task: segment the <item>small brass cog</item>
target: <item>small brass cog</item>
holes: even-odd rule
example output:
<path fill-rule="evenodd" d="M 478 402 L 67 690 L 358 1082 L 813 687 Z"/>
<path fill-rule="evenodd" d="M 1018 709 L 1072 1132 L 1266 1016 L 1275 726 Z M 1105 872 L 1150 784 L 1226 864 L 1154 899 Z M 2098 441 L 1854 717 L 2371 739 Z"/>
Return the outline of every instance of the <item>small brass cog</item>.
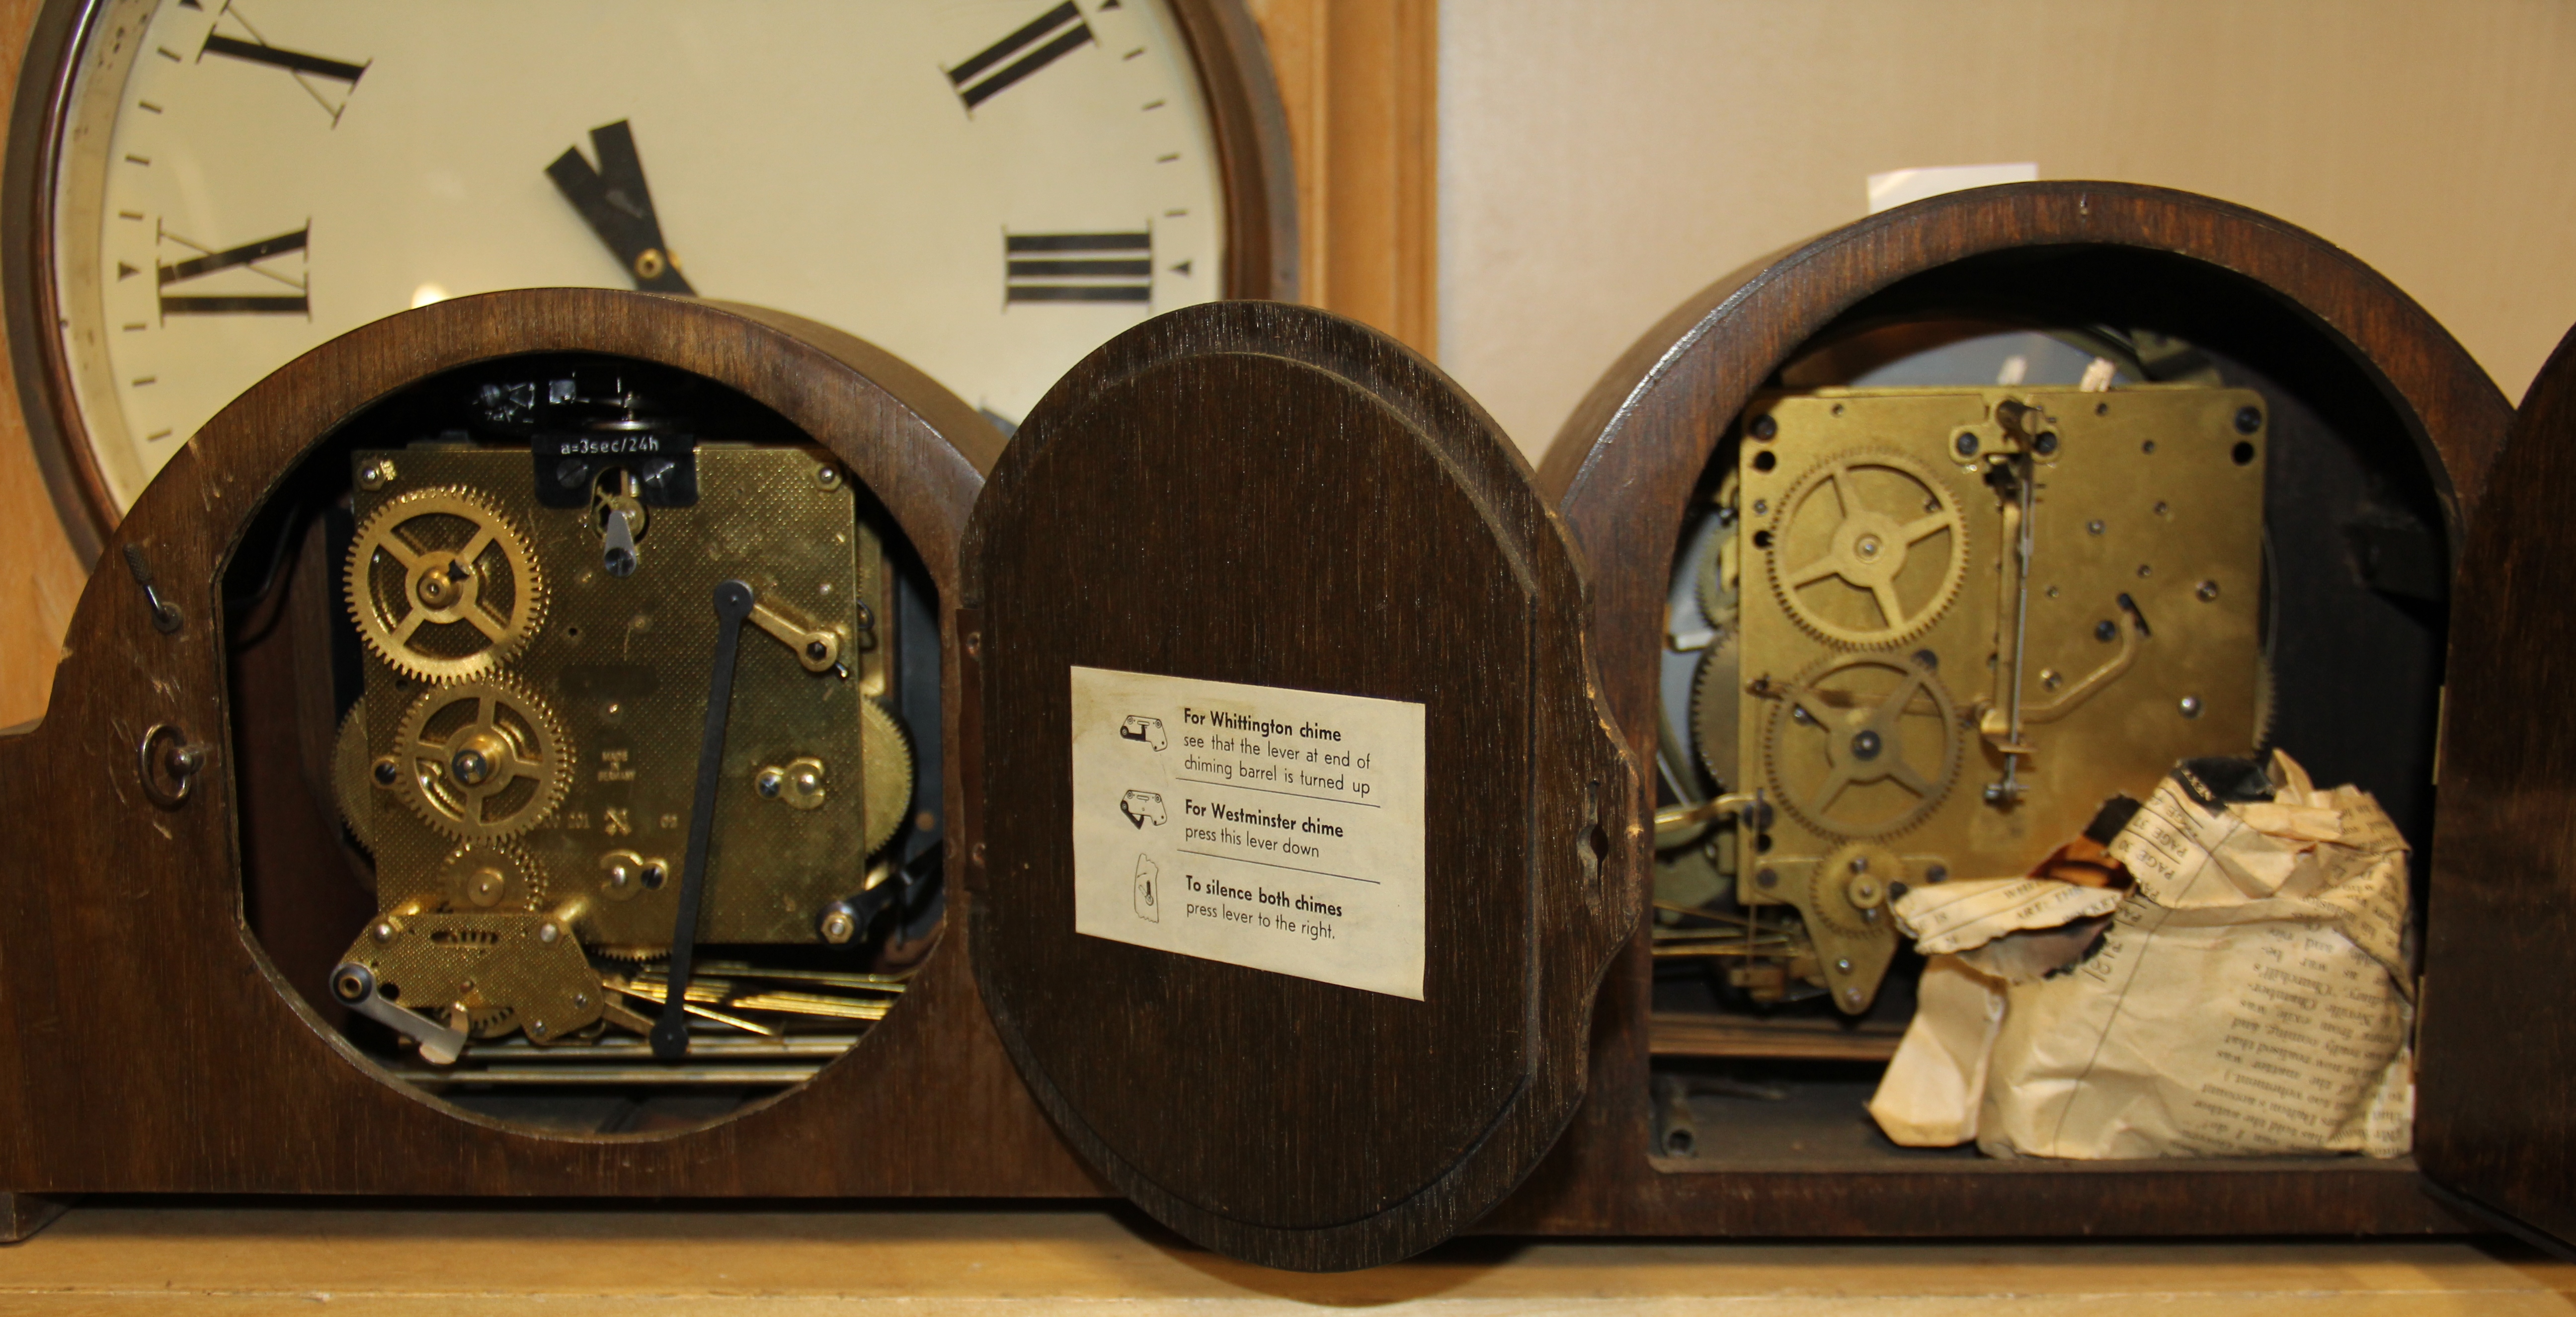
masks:
<path fill-rule="evenodd" d="M 466 1003 L 471 1035 L 478 1038 L 496 1038 L 505 1036 L 514 1029 L 515 1006 L 508 1004 L 493 1004 L 482 1000 L 479 993 L 473 993 L 474 1000 Z"/>
<path fill-rule="evenodd" d="M 373 821 L 374 791 L 369 780 L 373 761 L 367 741 L 366 711 L 363 699 L 351 706 L 341 721 L 334 743 L 332 782 L 335 801 L 342 820 L 357 843 L 371 854 L 374 850 Z"/>
<path fill-rule="evenodd" d="M 1763 746 L 1764 772 L 1779 804 L 1822 835 L 1840 838 L 1891 836 L 1922 821 L 1945 796 L 1959 774 L 1966 740 L 1955 701 L 1931 669 L 1915 658 L 1878 651 L 1828 657 L 1790 682 L 1768 713 Z"/>
<path fill-rule="evenodd" d="M 489 673 L 521 652 L 543 624 L 547 591 L 529 542 L 507 517 L 478 493 L 455 486 L 406 491 L 380 506 L 357 531 L 344 575 L 353 622 L 370 651 L 401 674 L 427 683 L 459 681 Z"/>
<path fill-rule="evenodd" d="M 512 678 L 493 677 L 426 689 L 402 716 L 392 754 L 402 776 L 398 789 L 411 808 L 429 825 L 462 841 L 500 840 L 527 832 L 553 812 L 571 786 L 573 750 L 563 726 L 545 702 Z"/>
<path fill-rule="evenodd" d="M 451 909 L 463 911 L 541 911 L 548 891 L 543 867 L 533 856 L 512 842 L 480 839 L 454 849 L 438 865 L 438 877 Z"/>
<path fill-rule="evenodd" d="M 1714 518 L 1719 524 L 1713 528 L 1702 547 L 1696 579 L 1696 597 L 1705 618 L 1713 627 L 1730 628 L 1737 622 L 1740 585 L 1740 534 L 1735 516 L 1737 476 L 1731 469 L 1715 501 L 1721 511 Z"/>
<path fill-rule="evenodd" d="M 865 852 L 872 854 L 892 839 L 906 817 L 913 796 L 915 765 L 907 734 L 896 718 L 875 699 L 861 698 L 861 743 L 863 782 L 862 816 Z"/>
<path fill-rule="evenodd" d="M 1819 922 L 1847 937 L 1868 937 L 1893 925 L 1887 912 L 1892 884 L 1904 881 L 1907 873 L 1903 858 L 1887 846 L 1871 842 L 1851 842 L 1840 845 L 1819 862 L 1809 881 L 1809 911 Z"/>
<path fill-rule="evenodd" d="M 1691 728 L 1694 753 L 1719 792 L 1741 790 L 1739 731 L 1745 697 L 1741 672 L 1741 646 L 1737 633 L 1727 632 L 1703 652 L 1692 686 Z"/>
<path fill-rule="evenodd" d="M 668 944 L 658 945 L 626 944 L 599 944 L 585 946 L 586 950 L 595 955 L 606 959 L 629 963 L 643 963 L 666 958 L 671 954 Z"/>
<path fill-rule="evenodd" d="M 1947 483 L 1911 458 L 1884 450 L 1865 449 L 1837 453 L 1808 470 L 1783 496 L 1771 523 L 1765 557 L 1774 593 L 1796 623 L 1820 640 L 1863 649 L 1897 645 L 1922 633 L 1945 612 L 1964 582 L 1969 550 L 1967 519 Z M 1938 537 L 1945 557 L 1932 571 L 1906 571 L 1919 546 Z"/>

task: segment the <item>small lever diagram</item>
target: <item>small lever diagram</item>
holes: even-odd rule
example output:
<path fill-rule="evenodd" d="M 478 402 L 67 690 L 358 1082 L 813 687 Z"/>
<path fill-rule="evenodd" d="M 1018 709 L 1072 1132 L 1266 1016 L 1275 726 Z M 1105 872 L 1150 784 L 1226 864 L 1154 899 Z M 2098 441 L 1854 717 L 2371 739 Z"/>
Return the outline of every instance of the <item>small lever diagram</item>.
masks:
<path fill-rule="evenodd" d="M 1138 917 L 1147 921 L 1159 923 L 1159 905 L 1156 887 L 1159 876 L 1159 867 L 1149 856 L 1139 855 L 1134 877 L 1134 908 Z"/>
<path fill-rule="evenodd" d="M 1123 739 L 1146 743 L 1158 752 L 1167 748 L 1168 740 L 1163 722 L 1159 718 L 1137 715 L 1128 715 L 1122 722 L 1117 734 Z"/>
<path fill-rule="evenodd" d="M 1120 812 L 1139 830 L 1148 822 L 1159 825 L 1167 821 L 1167 809 L 1162 797 L 1157 793 L 1132 789 L 1125 793 L 1119 803 Z"/>

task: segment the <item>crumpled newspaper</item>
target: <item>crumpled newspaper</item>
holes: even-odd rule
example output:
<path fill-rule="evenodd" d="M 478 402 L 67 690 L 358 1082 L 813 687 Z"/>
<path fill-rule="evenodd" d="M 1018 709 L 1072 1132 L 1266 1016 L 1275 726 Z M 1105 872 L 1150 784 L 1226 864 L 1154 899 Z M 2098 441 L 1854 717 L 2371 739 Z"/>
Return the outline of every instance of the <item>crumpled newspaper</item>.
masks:
<path fill-rule="evenodd" d="M 1950 1146 L 1973 1139 L 1988 1155 L 2099 1158 L 2360 1152 L 2386 1158 L 2405 1154 L 2412 1139 L 2412 1006 L 2402 944 L 2408 901 L 2405 843 L 2372 797 L 2350 786 L 2320 792 L 2290 757 L 2274 752 L 2268 777 L 2242 761 L 2192 761 L 2176 769 L 2106 847 L 2136 882 L 2126 891 L 2033 878 L 1957 882 L 1909 890 L 1894 910 L 1928 957 L 1917 1013 L 1869 1109 L 1892 1140 L 1909 1146 Z"/>

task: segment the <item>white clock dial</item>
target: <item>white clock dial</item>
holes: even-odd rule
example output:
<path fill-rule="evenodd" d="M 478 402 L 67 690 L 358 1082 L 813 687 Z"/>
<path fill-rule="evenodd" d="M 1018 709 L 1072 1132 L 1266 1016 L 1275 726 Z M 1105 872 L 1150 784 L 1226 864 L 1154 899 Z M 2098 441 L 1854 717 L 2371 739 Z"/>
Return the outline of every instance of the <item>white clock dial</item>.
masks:
<path fill-rule="evenodd" d="M 92 17 L 56 176 L 54 277 L 72 388 L 103 484 L 120 509 L 205 419 L 264 374 L 331 336 L 429 300 L 517 286 L 651 286 L 779 308 L 832 324 L 894 351 L 995 416 L 1014 421 L 1088 349 L 1153 313 L 1223 295 L 1226 192 L 1208 111 L 1182 34 L 1163 0 L 783 0 L 723 5 L 685 0 L 446 0 L 437 4 L 302 0 L 126 0 Z"/>

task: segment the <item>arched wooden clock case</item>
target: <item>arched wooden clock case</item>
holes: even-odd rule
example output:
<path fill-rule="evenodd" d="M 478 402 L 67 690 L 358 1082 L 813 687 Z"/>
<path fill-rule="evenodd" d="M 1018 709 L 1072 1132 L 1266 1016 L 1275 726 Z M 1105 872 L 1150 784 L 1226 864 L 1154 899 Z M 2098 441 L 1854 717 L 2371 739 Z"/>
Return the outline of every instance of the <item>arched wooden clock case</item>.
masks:
<path fill-rule="evenodd" d="M 1599 1009 L 1591 1100 L 1551 1159 L 1488 1229 L 1617 1233 L 2011 1235 L 2394 1233 L 2462 1230 L 2480 1218 L 2444 1184 L 2565 1232 L 2564 1182 L 2503 1154 L 2507 1126 L 2530 1135 L 2532 1157 L 2564 1157 L 2565 1052 L 2512 1040 L 2561 1033 L 2549 1006 L 2527 1025 L 2514 1020 L 2532 985 L 2564 979 L 2566 862 L 2560 828 L 2528 813 L 2565 780 L 2566 700 L 2542 672 L 2555 650 L 2544 628 L 2533 565 L 2564 539 L 2537 509 L 2563 492 L 2565 349 L 2534 388 L 2536 413 L 2507 449 L 2516 414 L 2458 342 L 2386 279 L 2314 236 L 2246 209 L 2182 193 L 2125 184 L 2066 182 L 1989 188 L 1934 198 L 1849 225 L 1715 283 L 1641 338 L 1566 423 L 1541 473 L 1591 564 L 1591 627 L 1608 699 L 1641 760 L 1653 755 L 1667 590 L 1686 509 L 1753 398 L 1789 362 L 1858 328 L 1955 316 L 2034 326 L 2136 325 L 2191 343 L 2217 362 L 2228 383 L 2260 389 L 2273 411 L 2271 521 L 2297 626 L 2274 651 L 2281 702 L 2279 740 L 2331 781 L 2359 780 L 2385 801 L 2416 849 L 2417 917 L 2429 951 L 2420 1028 L 2417 1158 L 2020 1163 L 1898 1150 L 1819 1157 L 1759 1124 L 1700 1126 L 1697 1157 L 1659 1156 L 1649 1077 L 1670 1044 L 1652 1013 L 1653 970 L 1643 929 L 1610 975 Z M 2405 507 L 2429 549 L 2433 599 L 2406 600 L 2413 625 L 2374 635 L 2347 608 L 2362 549 L 2284 499 L 2344 509 L 2364 491 Z M 2444 613 L 2452 674 L 2443 710 Z"/>
<path fill-rule="evenodd" d="M 372 325 L 289 364 L 217 416 L 123 521 L 75 616 L 50 708 L 41 725 L 0 741 L 0 813 L 12 820 L 0 959 L 16 1009 L 0 1014 L 0 1064 L 13 1133 L 1 1175 L 19 1192 L 91 1190 L 479 1194 L 1085 1194 L 1097 1191 L 1025 1095 L 978 1004 L 962 939 L 951 939 L 923 965 L 919 988 L 839 1066 L 729 1121 L 675 1136 L 555 1138 L 471 1116 L 386 1080 L 311 1006 L 312 984 L 351 925 L 244 908 L 245 873 L 344 870 L 334 821 L 302 786 L 292 656 L 229 646 L 221 582 L 265 504 L 328 467 L 303 460 L 350 416 L 424 376 L 533 352 L 586 353 L 671 367 L 736 390 L 832 451 L 892 518 L 944 600 L 956 597 L 958 535 L 1001 439 L 973 410 L 897 360 L 847 335 L 788 317 L 663 296 L 543 289 L 457 300 Z M 138 748 L 154 727 L 206 754 L 182 799 L 154 804 L 138 775 Z M 180 622 L 164 632 L 121 555 L 132 545 Z M 942 671 L 945 721 L 958 709 L 952 662 Z M 74 789 L 72 779 L 104 772 L 116 785 Z M 961 790 L 950 758 L 943 799 Z"/>
<path fill-rule="evenodd" d="M 1580 1103 L 1592 997 L 1635 912 L 1621 861 L 1633 768 L 1599 704 L 1582 639 L 1582 592 L 1570 543 L 1500 429 L 1432 366 L 1383 335 L 1322 312 L 1273 302 L 1208 303 L 1150 320 L 1099 350 L 1040 401 L 1013 443 L 923 375 L 852 337 L 780 314 L 660 295 L 531 289 L 450 301 L 372 324 L 296 360 L 218 414 L 120 524 L 76 614 L 47 719 L 0 742 L 0 893 L 0 1176 L 27 1219 L 32 1194 L 159 1192 L 698 1197 L 1093 1196 L 1110 1187 L 1196 1240 L 1268 1264 L 1330 1270 L 1394 1260 L 1481 1218 L 1529 1172 Z M 577 354 L 687 375 L 731 391 L 789 441 L 826 447 L 911 548 L 939 601 L 936 746 L 946 818 L 946 929 L 883 1020 L 806 1082 L 722 1115 L 650 1133 L 553 1132 L 489 1117 L 396 1079 L 335 1030 L 332 962 L 375 908 L 347 903 L 346 863 L 295 705 L 321 688 L 280 627 L 226 613 L 227 582 L 265 580 L 276 508 L 347 490 L 371 405 L 530 354 Z M 1423 999 L 1413 1000 L 1074 934 L 1066 675 L 1076 666 L 1409 701 L 1427 708 Z M 283 571 L 331 581 L 325 553 Z"/>

